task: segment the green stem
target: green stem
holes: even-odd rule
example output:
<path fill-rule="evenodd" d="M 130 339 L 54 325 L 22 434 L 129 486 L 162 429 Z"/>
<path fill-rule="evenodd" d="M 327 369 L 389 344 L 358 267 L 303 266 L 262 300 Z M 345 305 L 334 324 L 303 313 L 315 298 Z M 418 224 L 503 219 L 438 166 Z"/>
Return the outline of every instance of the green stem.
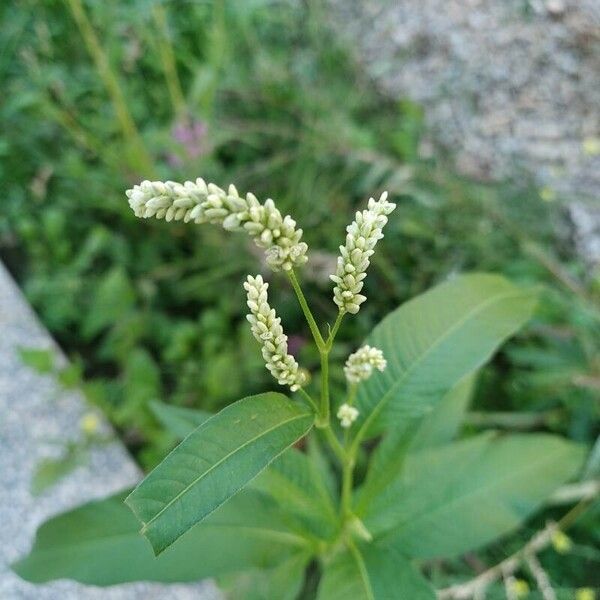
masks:
<path fill-rule="evenodd" d="M 81 0 L 66 0 L 83 38 L 87 51 L 91 56 L 101 79 L 111 99 L 119 124 L 128 147 L 131 162 L 132 166 L 148 177 L 153 176 L 154 170 L 151 159 L 144 146 L 134 121 L 129 110 L 124 94 L 97 35 Z"/>
<path fill-rule="evenodd" d="M 343 447 L 335 435 L 329 424 L 326 427 L 322 428 L 325 437 L 331 448 L 336 455 L 342 465 L 346 463 L 347 456 L 345 451 Z"/>
<path fill-rule="evenodd" d="M 317 415 L 319 412 L 318 407 L 316 403 L 313 399 L 303 388 L 299 388 L 298 390 L 304 398 L 314 410 Z"/>
<path fill-rule="evenodd" d="M 321 353 L 327 352 L 326 344 L 320 332 L 317 324 L 306 300 L 294 271 L 292 270 L 287 271 L 288 277 L 296 294 L 300 305 L 307 321 L 317 347 Z"/>
<path fill-rule="evenodd" d="M 321 401 L 319 415 L 319 422 L 317 422 L 317 427 L 328 427 L 330 419 L 330 409 L 329 386 L 329 356 L 328 352 L 320 351 L 321 365 Z"/>
<path fill-rule="evenodd" d="M 158 48 L 164 72 L 168 90 L 174 110 L 175 114 L 179 116 L 186 112 L 186 104 L 177 71 L 175 55 L 171 44 L 169 40 L 169 31 L 166 11 L 162 5 L 158 4 L 153 7 L 152 11 L 155 22 L 159 30 L 158 43 Z"/>
<path fill-rule="evenodd" d="M 345 314 L 344 312 L 339 312 L 333 327 L 330 331 L 328 338 L 325 344 L 326 350 L 329 352 L 332 348 L 335 337 Z"/>
<path fill-rule="evenodd" d="M 353 473 L 355 461 L 353 456 L 346 453 L 346 459 L 343 466 L 342 477 L 341 502 L 340 509 L 342 519 L 347 519 L 351 514 L 351 504 L 353 481 Z"/>

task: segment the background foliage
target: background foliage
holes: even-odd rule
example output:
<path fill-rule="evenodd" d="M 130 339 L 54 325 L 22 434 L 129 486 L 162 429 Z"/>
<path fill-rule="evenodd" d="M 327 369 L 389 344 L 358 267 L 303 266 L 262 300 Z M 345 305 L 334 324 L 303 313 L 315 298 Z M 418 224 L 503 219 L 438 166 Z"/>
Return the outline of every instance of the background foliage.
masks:
<path fill-rule="evenodd" d="M 243 396 L 274 388 L 244 319 L 242 277 L 256 271 L 259 258 L 243 236 L 231 236 L 214 229 L 135 220 L 125 201 L 124 190 L 145 177 L 180 180 L 198 176 L 274 199 L 301 224 L 313 255 L 305 274 L 311 299 L 326 319 L 334 316 L 328 273 L 353 211 L 370 195 L 388 188 L 399 204 L 368 277 L 365 309 L 343 329 L 336 351 L 340 361 L 352 348 L 347 340 L 362 339 L 380 318 L 406 299 L 457 272 L 473 270 L 500 271 L 516 282 L 539 284 L 542 294 L 536 320 L 487 367 L 479 381 L 468 431 L 491 427 L 560 432 L 577 441 L 592 442 L 596 434 L 600 388 L 600 280 L 573 255 L 558 200 L 547 202 L 527 178 L 495 185 L 463 180 L 450 169 L 452 156 L 433 156 L 427 147 L 421 109 L 409 102 L 383 99 L 359 70 L 327 26 L 327 14 L 320 2 L 293 3 L 259 0 L 186 3 L 180 8 L 147 0 L 98 2 L 21 0 L 1 6 L 0 76 L 5 92 L 0 117 L 7 125 L 0 133 L 0 177 L 3 189 L 0 223 L 0 252 L 48 328 L 81 368 L 73 374 L 89 398 L 104 409 L 143 465 L 152 466 L 173 443 L 150 406 L 157 401 L 212 411 Z M 292 292 L 281 283 L 273 298 L 292 338 L 292 348 L 309 367 L 317 363 Z M 549 557 L 555 579 L 572 585 L 598 556 L 582 550 L 584 557 Z M 581 522 L 579 547 L 593 547 L 598 515 L 592 512 Z M 343 387 L 340 368 L 334 372 L 334 386 Z M 468 568 L 457 559 L 450 572 Z M 490 560 L 505 550 L 490 549 Z"/>

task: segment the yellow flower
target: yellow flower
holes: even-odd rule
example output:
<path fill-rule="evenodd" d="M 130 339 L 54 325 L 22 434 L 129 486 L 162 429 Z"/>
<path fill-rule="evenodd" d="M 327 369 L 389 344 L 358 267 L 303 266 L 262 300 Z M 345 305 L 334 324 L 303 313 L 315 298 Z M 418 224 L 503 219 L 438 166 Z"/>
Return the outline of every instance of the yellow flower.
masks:
<path fill-rule="evenodd" d="M 583 140 L 582 146 L 584 154 L 591 156 L 595 156 L 600 154 L 600 138 L 596 137 L 588 137 Z"/>
<path fill-rule="evenodd" d="M 555 190 L 551 188 L 546 186 L 547 187 L 543 187 L 540 191 L 540 198 L 546 202 L 551 202 L 555 200 L 556 198 L 556 194 Z"/>
<path fill-rule="evenodd" d="M 553 533 L 551 540 L 555 551 L 561 554 L 566 554 L 571 550 L 572 546 L 572 541 L 563 531 L 558 530 Z"/>
<path fill-rule="evenodd" d="M 530 591 L 529 585 L 525 580 L 519 579 L 515 579 L 512 584 L 513 591 L 518 598 L 524 598 L 528 596 Z"/>
<path fill-rule="evenodd" d="M 589 588 L 581 588 L 576 591 L 575 600 L 595 600 L 596 595 L 593 589 Z"/>
<path fill-rule="evenodd" d="M 80 421 L 80 425 L 81 429 L 85 434 L 90 435 L 96 432 L 100 425 L 100 420 L 96 414 L 91 412 L 84 415 Z"/>

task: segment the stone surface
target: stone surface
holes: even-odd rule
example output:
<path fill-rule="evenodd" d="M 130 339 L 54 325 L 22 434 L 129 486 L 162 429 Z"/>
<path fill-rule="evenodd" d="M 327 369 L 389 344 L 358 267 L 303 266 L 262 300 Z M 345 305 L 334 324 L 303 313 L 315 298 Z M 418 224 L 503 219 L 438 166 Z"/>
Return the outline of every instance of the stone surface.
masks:
<path fill-rule="evenodd" d="M 17 348 L 53 348 L 60 354 L 49 335 L 39 323 L 5 269 L 0 262 L 0 551 L 0 597 L 4 600 L 134 600 L 138 599 L 185 600 L 215 600 L 220 596 L 212 583 L 164 586 L 156 584 L 139 583 L 103 588 L 82 585 L 68 581 L 59 581 L 41 586 L 34 586 L 21 580 L 9 570 L 8 564 L 29 551 L 37 526 L 50 516 L 94 498 L 99 498 L 134 484 L 142 474 L 119 441 L 93 449 L 89 461 L 40 496 L 34 498 L 30 492 L 31 477 L 37 463 L 43 457 L 54 456 L 66 439 L 75 438 L 79 433 L 81 416 L 90 410 L 81 396 L 76 393 L 64 394 L 49 377 L 40 376 L 21 363 Z"/>
<path fill-rule="evenodd" d="M 334 23 L 353 47 L 357 58 L 373 77 L 382 91 L 395 97 L 409 97 L 424 105 L 429 127 L 435 141 L 452 152 L 460 169 L 466 174 L 484 179 L 514 177 L 524 170 L 534 175 L 542 185 L 546 185 L 572 200 L 585 198 L 600 203 L 600 3 L 596 0 L 421 0 L 329 0 Z"/>

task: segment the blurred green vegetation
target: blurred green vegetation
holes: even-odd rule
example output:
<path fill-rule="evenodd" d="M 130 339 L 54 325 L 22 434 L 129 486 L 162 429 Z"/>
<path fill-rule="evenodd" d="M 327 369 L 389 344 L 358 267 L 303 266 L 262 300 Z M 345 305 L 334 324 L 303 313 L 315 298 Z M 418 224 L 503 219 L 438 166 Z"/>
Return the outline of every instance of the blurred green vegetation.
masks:
<path fill-rule="evenodd" d="M 0 77 L 4 92 L 0 110 L 0 179 L 2 183 L 0 253 L 44 322 L 78 367 L 76 377 L 87 396 L 104 410 L 143 465 L 152 466 L 172 443 L 151 408 L 152 400 L 212 411 L 239 397 L 277 387 L 267 373 L 244 318 L 243 277 L 260 270 L 260 258 L 246 238 L 212 228 L 135 219 L 123 192 L 141 179 L 204 179 L 274 199 L 301 224 L 313 253 L 304 273 L 308 294 L 323 322 L 336 317 L 328 278 L 347 223 L 369 195 L 388 189 L 399 206 L 376 253 L 366 287 L 367 302 L 357 317 L 345 322 L 335 354 L 340 363 L 377 321 L 398 304 L 454 273 L 471 270 L 500 271 L 515 281 L 540 286 L 541 300 L 536 320 L 505 348 L 481 377 L 470 427 L 500 427 L 557 431 L 589 444 L 597 434 L 600 390 L 600 273 L 590 273 L 573 253 L 558 200 L 547 202 L 528 178 L 492 185 L 467 180 L 453 173 L 450 157 L 423 152 L 424 116 L 418 105 L 382 98 L 330 29 L 322 3 L 264 0 L 164 3 L 149 0 L 92 2 L 19 0 L 0 6 Z M 318 361 L 293 295 L 282 279 L 273 299 L 304 365 L 316 368 Z M 575 573 L 596 556 L 557 567 L 559 572 Z M 341 368 L 333 371 L 334 393 L 343 386 Z M 580 544 L 587 549 L 599 541 L 588 532 Z"/>

